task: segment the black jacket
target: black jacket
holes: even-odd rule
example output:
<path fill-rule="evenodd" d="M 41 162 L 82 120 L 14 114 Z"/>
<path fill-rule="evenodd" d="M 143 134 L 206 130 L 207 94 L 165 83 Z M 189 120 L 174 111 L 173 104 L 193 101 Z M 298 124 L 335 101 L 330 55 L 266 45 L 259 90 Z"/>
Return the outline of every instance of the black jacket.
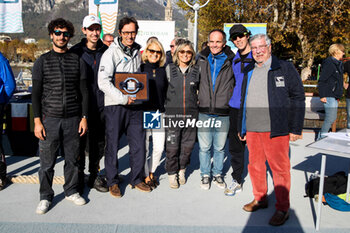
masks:
<path fill-rule="evenodd" d="M 86 85 L 86 67 L 84 62 L 75 54 L 69 52 L 63 53 L 57 53 L 53 50 L 50 51 L 42 56 L 34 63 L 32 77 L 33 81 L 32 98 L 34 117 L 40 117 L 45 116 L 61 118 L 66 118 L 76 116 L 88 116 L 88 91 Z"/>
<path fill-rule="evenodd" d="M 329 57 L 323 61 L 321 73 L 318 83 L 318 87 L 320 98 L 327 97 L 333 97 L 338 99 L 342 97 L 343 91 L 343 69 L 342 62 L 337 60 L 333 57 Z"/>
<path fill-rule="evenodd" d="M 199 68 L 196 64 L 188 69 L 184 75 L 180 70 L 173 62 L 166 67 L 167 75 L 169 82 L 167 94 L 166 99 L 166 115 L 173 116 L 177 114 L 182 119 L 184 115 L 190 118 L 197 118 L 198 112 L 198 97 L 197 95 L 199 83 Z"/>
<path fill-rule="evenodd" d="M 83 38 L 79 43 L 73 46 L 69 51 L 76 54 L 86 63 L 87 71 L 87 83 L 89 91 L 89 100 L 90 112 L 93 113 L 97 111 L 97 110 L 102 111 L 104 107 L 104 94 L 98 87 L 97 79 L 98 77 L 98 70 L 100 62 L 102 55 L 108 48 L 101 40 L 98 40 L 97 45 L 97 49 L 93 51 L 88 49 L 86 45 L 87 39 Z"/>
<path fill-rule="evenodd" d="M 229 101 L 232 95 L 233 89 L 235 83 L 233 70 L 232 67 L 232 62 L 234 55 L 229 46 L 225 46 L 223 51 L 227 56 L 227 58 L 222 66 L 220 71 L 217 77 L 215 87 L 215 92 L 213 91 L 213 87 L 211 74 L 209 61 L 207 59 L 210 53 L 210 48 L 208 47 L 200 52 L 197 64 L 199 65 L 200 69 L 200 73 L 199 100 L 199 112 L 207 114 L 211 114 L 220 115 L 224 116 L 229 114 Z"/>
<path fill-rule="evenodd" d="M 291 133 L 301 135 L 304 120 L 305 110 L 305 95 L 303 86 L 300 77 L 292 63 L 280 60 L 276 57 L 272 55 L 272 60 L 271 67 L 268 73 L 268 97 L 270 120 L 271 130 L 270 137 L 282 136 Z M 241 106 L 238 119 L 238 130 L 243 137 L 246 133 L 246 121 L 245 117 L 247 92 L 252 74 L 254 69 L 254 62 L 245 67 L 244 72 L 245 76 L 243 80 L 242 89 Z"/>
<path fill-rule="evenodd" d="M 154 111 L 159 110 L 160 112 L 164 112 L 165 110 L 164 106 L 166 95 L 168 83 L 167 77 L 166 76 L 165 67 L 159 67 L 159 63 L 153 64 L 152 64 L 148 62 L 141 64 L 141 72 L 146 72 L 148 77 L 148 82 L 149 100 L 145 102 L 142 104 L 145 111 Z"/>

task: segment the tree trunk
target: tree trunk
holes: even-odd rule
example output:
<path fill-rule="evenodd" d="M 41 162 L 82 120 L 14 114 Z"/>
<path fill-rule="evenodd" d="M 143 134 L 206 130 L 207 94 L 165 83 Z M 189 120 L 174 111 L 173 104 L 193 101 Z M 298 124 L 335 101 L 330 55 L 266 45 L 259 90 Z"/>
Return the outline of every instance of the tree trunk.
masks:
<path fill-rule="evenodd" d="M 314 61 L 314 57 L 313 55 L 307 60 L 307 64 L 306 67 L 303 68 L 301 72 L 301 77 L 302 81 L 304 81 L 308 79 L 311 75 L 312 70 L 311 68 Z"/>

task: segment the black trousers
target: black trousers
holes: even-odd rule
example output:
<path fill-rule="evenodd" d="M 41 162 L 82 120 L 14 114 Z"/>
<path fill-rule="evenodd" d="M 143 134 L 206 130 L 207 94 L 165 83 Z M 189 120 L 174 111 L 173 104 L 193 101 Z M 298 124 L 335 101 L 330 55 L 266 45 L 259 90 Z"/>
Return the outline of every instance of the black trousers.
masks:
<path fill-rule="evenodd" d="M 190 162 L 191 155 L 196 139 L 197 132 L 195 128 L 167 128 L 166 131 L 166 170 L 169 175 L 175 174 L 181 169 L 185 169 Z"/>
<path fill-rule="evenodd" d="M 96 178 L 99 171 L 99 164 L 101 159 L 104 155 L 105 141 L 105 123 L 104 114 L 97 111 L 96 112 L 89 114 L 88 123 L 88 133 L 80 138 L 80 151 L 78 160 L 79 164 L 79 173 L 83 175 L 85 168 L 85 156 L 87 152 L 89 161 L 89 172 L 91 177 Z"/>
<path fill-rule="evenodd" d="M 135 185 L 143 181 L 144 177 L 145 151 L 145 131 L 143 128 L 143 112 L 140 110 L 135 110 L 119 105 L 115 105 L 111 106 L 105 106 L 104 111 L 106 127 L 105 128 L 106 139 L 105 158 L 105 167 L 107 180 L 107 184 L 109 187 L 119 183 L 118 168 L 118 159 L 119 141 L 123 133 L 126 134 L 129 146 L 129 155 L 131 172 L 130 173 L 130 184 Z"/>
<path fill-rule="evenodd" d="M 231 166 L 233 170 L 231 174 L 232 178 L 236 180 L 237 182 L 241 184 L 242 180 L 242 175 L 244 167 L 244 155 L 246 142 L 239 139 L 237 125 L 238 127 L 238 115 L 239 109 L 231 108 L 230 109 L 229 117 L 230 119 L 229 140 L 229 150 L 231 157 Z"/>
<path fill-rule="evenodd" d="M 65 196 L 69 196 L 77 192 L 78 182 L 78 165 L 77 160 L 79 153 L 79 137 L 78 128 L 79 130 L 80 117 L 62 118 L 43 117 L 42 123 L 43 123 L 46 133 L 46 139 L 39 141 L 39 147 L 40 167 L 39 171 L 40 191 L 40 200 L 45 200 L 52 201 L 54 194 L 52 187 L 52 185 L 54 174 L 54 168 L 59 148 L 61 144 L 64 151 L 64 172 L 65 184 L 63 185 Z"/>

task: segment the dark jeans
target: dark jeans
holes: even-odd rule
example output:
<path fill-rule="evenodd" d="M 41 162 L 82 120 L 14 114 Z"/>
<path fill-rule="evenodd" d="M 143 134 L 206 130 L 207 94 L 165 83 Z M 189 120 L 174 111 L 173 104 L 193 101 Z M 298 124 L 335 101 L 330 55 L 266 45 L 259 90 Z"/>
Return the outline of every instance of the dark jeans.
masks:
<path fill-rule="evenodd" d="M 107 184 L 109 187 L 119 183 L 118 168 L 118 159 L 119 141 L 123 133 L 126 134 L 129 146 L 129 155 L 131 172 L 130 173 L 130 184 L 135 185 L 143 181 L 144 177 L 145 151 L 145 131 L 143 128 L 143 112 L 139 110 L 134 110 L 118 105 L 111 106 L 105 106 L 104 111 L 106 125 L 105 130 L 106 139 L 105 158 L 105 167 L 107 180 Z"/>
<path fill-rule="evenodd" d="M 166 130 L 166 170 L 169 175 L 175 174 L 181 169 L 185 169 L 190 162 L 191 155 L 196 139 L 197 132 L 195 128 L 172 128 Z"/>
<path fill-rule="evenodd" d="M 89 164 L 89 170 L 90 176 L 96 178 L 99 171 L 99 163 L 101 159 L 104 155 L 105 141 L 105 124 L 104 117 L 103 113 L 98 112 L 89 114 L 88 123 L 88 133 L 80 138 L 80 151 L 78 160 L 79 164 L 79 173 L 83 173 L 85 169 L 85 153 L 88 152 Z"/>
<path fill-rule="evenodd" d="M 65 184 L 63 185 L 65 196 L 69 196 L 77 192 L 78 180 L 78 167 L 77 160 L 79 153 L 79 137 L 78 130 L 80 121 L 80 117 L 62 118 L 43 117 L 42 122 L 46 131 L 46 136 L 45 140 L 39 140 L 39 147 L 40 167 L 39 171 L 40 189 L 40 200 L 45 200 L 52 201 L 54 194 L 52 187 L 52 185 L 54 174 L 54 168 L 58 152 L 60 145 L 63 145 L 65 165 L 64 166 L 64 172 Z"/>
<path fill-rule="evenodd" d="M 241 184 L 242 180 L 242 175 L 244 167 L 244 155 L 246 142 L 245 141 L 241 141 L 238 136 L 238 131 L 237 127 L 238 123 L 238 114 L 239 110 L 234 108 L 230 108 L 230 116 L 229 114 L 230 119 L 229 140 L 229 150 L 231 157 L 231 166 L 233 170 L 231 174 L 233 179 L 234 179 L 239 183 Z"/>

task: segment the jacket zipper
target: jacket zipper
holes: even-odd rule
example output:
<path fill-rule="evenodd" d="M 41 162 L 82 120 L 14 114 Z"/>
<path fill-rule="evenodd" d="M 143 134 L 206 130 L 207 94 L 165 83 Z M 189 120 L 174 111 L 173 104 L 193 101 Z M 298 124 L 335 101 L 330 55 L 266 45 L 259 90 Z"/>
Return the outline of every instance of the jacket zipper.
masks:
<path fill-rule="evenodd" d="M 65 73 L 63 69 L 63 58 L 59 57 L 59 62 L 61 73 L 62 82 L 63 98 L 63 108 L 64 113 L 63 113 L 66 118 L 67 116 L 67 111 L 66 100 L 66 96 L 65 79 L 65 75 L 64 75 Z"/>
<path fill-rule="evenodd" d="M 186 75 L 184 75 L 183 84 L 183 114 L 185 119 L 186 109 L 185 111 L 186 105 L 185 101 L 186 99 L 186 87 L 185 89 L 186 85 Z"/>

